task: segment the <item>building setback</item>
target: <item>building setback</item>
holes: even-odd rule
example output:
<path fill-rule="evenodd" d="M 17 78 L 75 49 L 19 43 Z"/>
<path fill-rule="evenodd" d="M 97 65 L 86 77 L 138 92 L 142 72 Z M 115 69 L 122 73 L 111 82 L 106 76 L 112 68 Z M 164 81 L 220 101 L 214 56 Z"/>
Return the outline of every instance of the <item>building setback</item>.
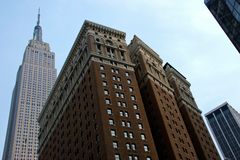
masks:
<path fill-rule="evenodd" d="M 191 84 L 186 80 L 186 78 L 173 67 L 168 63 L 164 64 L 164 69 L 171 87 L 174 89 L 174 94 L 180 111 L 186 126 L 191 139 L 198 157 L 201 160 L 220 160 L 220 158 L 216 148 L 213 142 L 205 124 L 201 115 L 201 112 L 198 107 L 191 92 L 190 87 Z"/>
<path fill-rule="evenodd" d="M 39 139 L 39 146 L 38 151 L 40 160 L 53 159 L 71 159 L 92 160 L 96 159 L 109 160 L 127 160 L 125 159 L 134 160 L 142 159 L 149 160 L 157 160 L 158 158 L 140 93 L 134 71 L 134 66 L 130 59 L 128 49 L 125 40 L 125 33 L 111 28 L 88 21 L 85 21 L 76 39 L 52 91 L 46 104 L 39 117 L 40 128 Z"/>
<path fill-rule="evenodd" d="M 167 160 L 184 159 L 191 160 L 198 159 L 192 143 L 185 125 L 175 99 L 173 90 L 169 84 L 162 66 L 162 61 L 157 53 L 156 53 L 135 35 L 133 39 L 128 47 L 130 51 L 130 56 L 132 61 L 135 65 L 135 73 L 137 77 L 139 86 L 148 118 L 152 133 L 159 157 L 159 159 L 169 159 Z"/>
<path fill-rule="evenodd" d="M 240 1 L 238 0 L 205 0 L 204 2 L 210 11 L 229 38 L 240 54 Z"/>
<path fill-rule="evenodd" d="M 39 12 L 37 24 L 34 29 L 33 38 L 29 42 L 25 50 L 23 60 L 18 70 L 15 86 L 13 91 L 10 111 L 8 125 L 5 142 L 2 160 L 13 160 L 17 159 L 32 160 L 37 159 L 38 133 L 39 128 L 37 118 L 41 110 L 54 83 L 56 78 L 55 59 L 55 54 L 52 52 L 50 50 L 49 44 L 42 41 L 42 30 L 40 24 L 40 14 Z"/>
<path fill-rule="evenodd" d="M 226 102 L 216 108 L 205 114 L 206 119 L 213 134 L 213 135 L 217 142 L 222 154 L 223 155 L 225 159 L 238 160 L 240 159 L 240 114 Z"/>

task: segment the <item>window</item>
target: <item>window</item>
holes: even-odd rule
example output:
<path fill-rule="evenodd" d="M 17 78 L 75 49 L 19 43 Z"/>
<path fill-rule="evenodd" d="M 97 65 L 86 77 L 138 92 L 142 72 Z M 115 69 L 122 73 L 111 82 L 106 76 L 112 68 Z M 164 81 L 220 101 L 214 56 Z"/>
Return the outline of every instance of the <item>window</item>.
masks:
<path fill-rule="evenodd" d="M 121 81 L 121 78 L 119 77 L 117 77 L 117 81 Z"/>
<path fill-rule="evenodd" d="M 122 85 L 119 85 L 119 89 L 122 90 L 123 89 Z"/>
<path fill-rule="evenodd" d="M 113 148 L 117 149 L 118 147 L 118 146 L 117 142 L 113 142 Z"/>
<path fill-rule="evenodd" d="M 136 150 L 136 145 L 135 144 L 131 144 L 131 146 L 132 150 Z"/>
<path fill-rule="evenodd" d="M 128 78 L 129 74 L 128 72 L 127 72 L 125 72 L 125 76 L 127 76 Z"/>
<path fill-rule="evenodd" d="M 131 123 L 129 122 L 127 122 L 127 127 L 131 127 Z"/>
<path fill-rule="evenodd" d="M 101 73 L 101 77 L 104 78 L 107 76 L 103 73 Z"/>
<path fill-rule="evenodd" d="M 104 66 L 101 65 L 100 68 L 100 70 L 104 70 Z"/>
<path fill-rule="evenodd" d="M 126 103 L 124 101 L 122 104 L 123 107 L 126 107 Z"/>
<path fill-rule="evenodd" d="M 115 160 L 120 160 L 120 155 L 119 154 L 115 154 L 114 158 L 115 156 Z"/>
<path fill-rule="evenodd" d="M 129 138 L 133 139 L 133 133 L 131 131 L 129 134 Z"/>
<path fill-rule="evenodd" d="M 136 113 L 136 119 L 140 119 L 140 114 L 138 113 Z"/>
<path fill-rule="evenodd" d="M 123 116 L 123 111 L 118 112 L 120 113 L 120 116 Z"/>
<path fill-rule="evenodd" d="M 122 92 L 120 95 L 121 98 L 124 98 L 124 94 Z"/>
<path fill-rule="evenodd" d="M 114 125 L 114 120 L 113 119 L 109 119 L 109 125 Z"/>
<path fill-rule="evenodd" d="M 142 140 L 146 140 L 146 138 L 144 134 L 141 134 L 141 138 Z"/>
<path fill-rule="evenodd" d="M 143 126 L 140 122 L 138 125 L 139 129 L 143 129 Z"/>
<path fill-rule="evenodd" d="M 119 97 L 119 93 L 117 91 L 116 93 L 116 97 Z"/>
<path fill-rule="evenodd" d="M 107 82 L 105 81 L 103 81 L 102 84 L 103 86 L 107 86 Z"/>
<path fill-rule="evenodd" d="M 121 106 L 121 102 L 119 100 L 117 103 L 117 106 Z"/>
<path fill-rule="evenodd" d="M 117 84 L 114 84 L 114 88 L 117 89 L 118 88 Z"/>
<path fill-rule="evenodd" d="M 130 148 L 130 144 L 128 142 L 126 145 L 127 150 L 128 150 L 132 149 Z"/>
<path fill-rule="evenodd" d="M 104 95 L 109 95 L 109 91 L 108 90 L 104 90 Z"/>
<path fill-rule="evenodd" d="M 131 100 L 136 100 L 135 96 L 132 95 L 131 98 Z"/>
<path fill-rule="evenodd" d="M 105 99 L 105 103 L 108 104 L 110 104 L 110 102 L 111 104 L 110 99 Z"/>
<path fill-rule="evenodd" d="M 138 160 L 138 156 L 134 156 L 134 160 Z"/>
<path fill-rule="evenodd" d="M 129 78 L 127 81 L 128 84 L 131 84 L 131 80 Z"/>
<path fill-rule="evenodd" d="M 114 76 L 111 78 L 115 81 L 116 80 L 116 76 Z"/>
<path fill-rule="evenodd" d="M 111 109 L 107 109 L 107 113 L 108 115 L 112 115 L 112 110 Z"/>
<path fill-rule="evenodd" d="M 148 156 L 146 159 L 147 160 L 152 160 L 151 157 Z"/>
<path fill-rule="evenodd" d="M 125 111 L 124 115 L 126 116 L 124 117 L 128 117 L 128 115 L 129 117 L 128 112 Z"/>
<path fill-rule="evenodd" d="M 128 160 L 133 160 L 133 156 L 129 155 L 128 158 Z"/>
<path fill-rule="evenodd" d="M 135 104 L 134 103 L 133 107 L 136 111 L 138 108 L 139 107 Z"/>
<path fill-rule="evenodd" d="M 121 125 L 125 127 L 126 126 L 125 121 L 120 122 L 123 124 Z"/>
<path fill-rule="evenodd" d="M 128 134 L 125 130 L 123 133 L 123 134 L 125 138 L 128 138 Z"/>
<path fill-rule="evenodd" d="M 149 149 L 147 145 L 144 145 L 144 150 L 145 152 L 149 151 Z"/>
<path fill-rule="evenodd" d="M 111 132 L 111 136 L 115 137 L 116 135 L 116 131 L 112 129 Z"/>
<path fill-rule="evenodd" d="M 131 87 L 129 87 L 129 91 L 132 92 L 133 92 L 133 88 Z"/>

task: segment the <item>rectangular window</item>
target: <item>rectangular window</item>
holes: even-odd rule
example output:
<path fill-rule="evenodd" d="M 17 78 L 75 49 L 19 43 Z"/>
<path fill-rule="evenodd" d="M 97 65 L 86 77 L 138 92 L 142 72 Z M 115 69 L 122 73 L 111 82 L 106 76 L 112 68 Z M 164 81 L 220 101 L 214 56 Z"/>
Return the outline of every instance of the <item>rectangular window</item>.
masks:
<path fill-rule="evenodd" d="M 126 147 L 128 151 L 129 150 L 132 148 L 130 148 L 130 144 L 128 143 L 126 143 Z"/>
<path fill-rule="evenodd" d="M 115 154 L 114 158 L 115 156 L 115 160 L 120 160 L 120 155 L 119 154 Z"/>
<path fill-rule="evenodd" d="M 128 138 L 128 134 L 125 130 L 124 133 L 123 133 L 125 138 Z"/>
<path fill-rule="evenodd" d="M 107 109 L 107 113 L 108 115 L 112 115 L 112 110 L 111 109 Z"/>
<path fill-rule="evenodd" d="M 131 100 L 136 100 L 136 97 L 132 95 L 131 98 Z"/>
<path fill-rule="evenodd" d="M 138 125 L 139 129 L 143 129 L 143 126 L 140 122 Z"/>
<path fill-rule="evenodd" d="M 108 104 L 112 103 L 111 102 L 110 99 L 105 99 L 105 103 Z"/>
<path fill-rule="evenodd" d="M 143 140 L 147 139 L 146 138 L 144 134 L 141 134 L 141 139 Z"/>
<path fill-rule="evenodd" d="M 136 111 L 138 108 L 139 107 L 135 104 L 134 103 L 133 107 Z"/>
<path fill-rule="evenodd" d="M 138 113 L 136 113 L 136 119 L 140 119 L 140 114 Z"/>
<path fill-rule="evenodd" d="M 127 81 L 128 84 L 131 84 L 131 80 L 129 78 Z"/>
<path fill-rule="evenodd" d="M 128 78 L 129 74 L 128 72 L 127 72 L 125 72 L 125 76 L 127 76 Z"/>
<path fill-rule="evenodd" d="M 144 145 L 144 151 L 147 152 L 149 151 L 149 149 L 147 145 Z"/>
<path fill-rule="evenodd" d="M 111 130 L 111 136 L 115 137 L 116 135 L 116 131 L 115 130 Z"/>
<path fill-rule="evenodd" d="M 136 145 L 135 144 L 131 144 L 131 146 L 132 150 L 136 150 Z"/>
<path fill-rule="evenodd" d="M 132 92 L 133 92 L 133 88 L 131 87 L 129 87 L 129 91 Z"/>
<path fill-rule="evenodd" d="M 100 68 L 100 70 L 104 70 L 104 66 L 101 65 Z"/>
<path fill-rule="evenodd" d="M 104 90 L 104 95 L 109 95 L 109 94 L 108 90 Z"/>
<path fill-rule="evenodd" d="M 109 119 L 109 125 L 114 125 L 114 120 L 113 119 Z"/>
<path fill-rule="evenodd" d="M 123 89 L 122 85 L 119 85 L 119 89 L 122 90 Z"/>
<path fill-rule="evenodd" d="M 129 134 L 129 138 L 133 139 L 133 133 L 131 131 Z"/>
<path fill-rule="evenodd" d="M 117 149 L 118 147 L 118 143 L 117 142 L 113 142 L 113 148 Z"/>
<path fill-rule="evenodd" d="M 101 73 L 101 77 L 104 78 L 107 76 L 103 73 Z"/>
<path fill-rule="evenodd" d="M 103 81 L 102 84 L 103 86 L 107 86 L 107 82 L 105 81 Z"/>

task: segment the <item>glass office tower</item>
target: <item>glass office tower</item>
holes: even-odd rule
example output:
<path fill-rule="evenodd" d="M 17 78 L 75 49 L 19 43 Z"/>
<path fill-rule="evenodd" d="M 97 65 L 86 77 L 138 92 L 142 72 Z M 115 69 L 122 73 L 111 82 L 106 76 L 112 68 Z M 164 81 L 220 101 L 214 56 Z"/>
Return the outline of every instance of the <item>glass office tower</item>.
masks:
<path fill-rule="evenodd" d="M 226 102 L 221 105 L 206 114 L 205 115 L 209 125 L 222 153 L 225 159 L 238 160 L 240 159 L 240 114 L 235 110 Z"/>
<path fill-rule="evenodd" d="M 239 53 L 240 51 L 240 0 L 205 0 L 205 3 L 208 8 L 211 12 L 222 28 L 234 45 L 238 51 Z"/>

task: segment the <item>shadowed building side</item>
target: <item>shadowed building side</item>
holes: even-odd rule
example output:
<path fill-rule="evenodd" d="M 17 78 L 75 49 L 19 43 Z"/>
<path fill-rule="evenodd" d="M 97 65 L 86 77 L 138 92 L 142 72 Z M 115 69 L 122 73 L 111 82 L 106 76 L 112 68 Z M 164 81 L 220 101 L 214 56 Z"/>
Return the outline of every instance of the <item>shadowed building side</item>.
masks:
<path fill-rule="evenodd" d="M 165 73 L 162 66 L 162 61 L 157 53 L 156 53 L 136 36 L 135 35 L 128 47 L 130 51 L 130 56 L 132 61 L 135 65 L 135 72 L 138 82 L 147 115 L 149 122 L 151 130 L 158 154 L 159 159 L 166 159 L 170 160 L 181 159 L 186 159 L 191 160 L 198 159 L 193 146 L 187 130 L 176 102 L 175 99 L 173 90 L 168 83 Z"/>
<path fill-rule="evenodd" d="M 201 160 L 220 160 L 220 158 L 216 148 L 213 142 L 205 124 L 201 115 L 201 111 L 198 108 L 190 89 L 190 84 L 182 74 L 180 73 L 173 67 L 168 63 L 164 64 L 164 69 L 168 79 L 169 83 L 174 90 L 174 95 L 186 126 L 198 157 Z"/>

